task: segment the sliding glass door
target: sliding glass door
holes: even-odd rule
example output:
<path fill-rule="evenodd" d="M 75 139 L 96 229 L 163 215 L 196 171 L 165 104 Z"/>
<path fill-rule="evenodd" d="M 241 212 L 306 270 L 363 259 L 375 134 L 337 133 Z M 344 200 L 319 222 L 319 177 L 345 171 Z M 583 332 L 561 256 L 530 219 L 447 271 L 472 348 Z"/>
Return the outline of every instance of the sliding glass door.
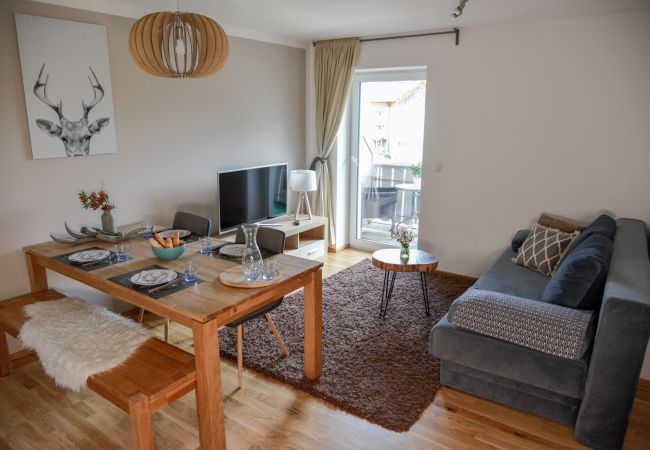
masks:
<path fill-rule="evenodd" d="M 424 68 L 404 70 L 360 71 L 355 74 L 352 90 L 351 118 L 352 122 L 351 147 L 353 165 L 350 172 L 351 182 L 350 240 L 353 247 L 373 249 L 396 245 L 389 235 L 392 228 L 406 227 L 416 234 L 415 246 L 417 242 L 421 196 L 420 190 L 424 127 L 426 88 L 426 72 Z"/>

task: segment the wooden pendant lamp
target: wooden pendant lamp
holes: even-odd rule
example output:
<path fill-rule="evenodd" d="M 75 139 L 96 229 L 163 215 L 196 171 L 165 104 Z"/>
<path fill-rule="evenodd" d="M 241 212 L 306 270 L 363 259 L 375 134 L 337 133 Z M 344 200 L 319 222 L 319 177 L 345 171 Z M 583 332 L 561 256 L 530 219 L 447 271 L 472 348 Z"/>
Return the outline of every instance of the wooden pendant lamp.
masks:
<path fill-rule="evenodd" d="M 133 60 L 144 71 L 155 76 L 171 78 L 200 78 L 214 74 L 226 64 L 229 54 L 228 38 L 220 25 L 210 18 L 199 14 L 177 12 L 157 12 L 142 17 L 132 27 L 129 38 L 129 48 Z"/>

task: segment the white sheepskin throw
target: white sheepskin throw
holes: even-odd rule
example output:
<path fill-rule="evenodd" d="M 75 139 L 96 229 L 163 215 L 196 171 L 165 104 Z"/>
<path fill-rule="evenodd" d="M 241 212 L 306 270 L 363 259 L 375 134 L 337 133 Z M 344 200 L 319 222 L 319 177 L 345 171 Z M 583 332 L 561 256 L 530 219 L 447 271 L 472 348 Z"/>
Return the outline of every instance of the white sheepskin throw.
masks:
<path fill-rule="evenodd" d="M 85 387 L 89 376 L 112 369 L 122 363 L 143 343 L 151 337 L 150 333 L 143 327 L 131 320 L 77 298 L 65 298 L 60 300 L 39 302 L 25 306 L 24 311 L 29 318 L 20 330 L 19 339 L 25 347 L 35 350 L 46 373 L 54 379 L 57 385 L 78 392 Z"/>

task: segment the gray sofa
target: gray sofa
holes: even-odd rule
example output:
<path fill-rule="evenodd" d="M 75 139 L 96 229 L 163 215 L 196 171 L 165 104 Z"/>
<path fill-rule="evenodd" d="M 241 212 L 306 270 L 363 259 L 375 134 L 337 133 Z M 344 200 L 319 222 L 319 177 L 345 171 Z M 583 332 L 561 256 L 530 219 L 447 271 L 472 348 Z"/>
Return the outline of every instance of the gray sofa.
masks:
<path fill-rule="evenodd" d="M 650 267 L 646 226 L 644 222 L 630 219 L 619 219 L 616 223 L 616 232 L 601 304 L 597 309 L 596 331 L 587 338 L 592 340 L 590 349 L 578 360 L 564 359 L 460 328 L 451 323 L 446 315 L 431 331 L 429 351 L 441 360 L 441 384 L 556 420 L 574 425 L 577 441 L 596 449 L 617 449 L 622 447 L 650 332 Z M 509 247 L 473 287 L 540 301 L 550 278 L 512 263 L 511 259 L 516 253 Z"/>

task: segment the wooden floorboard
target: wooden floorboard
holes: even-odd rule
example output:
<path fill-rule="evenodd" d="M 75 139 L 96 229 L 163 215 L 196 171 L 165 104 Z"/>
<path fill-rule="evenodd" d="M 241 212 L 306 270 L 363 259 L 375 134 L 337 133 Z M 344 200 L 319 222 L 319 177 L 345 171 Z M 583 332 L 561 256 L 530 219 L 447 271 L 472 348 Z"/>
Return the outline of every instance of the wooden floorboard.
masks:
<path fill-rule="evenodd" d="M 237 390 L 237 365 L 225 360 L 222 364 L 227 443 L 229 449 L 470 449 L 502 449 L 584 448 L 575 441 L 571 427 L 451 389 L 441 388 L 433 403 L 408 433 L 397 433 L 389 431 L 343 412 L 307 394 L 249 370 L 244 371 L 244 389 Z M 77 394 L 59 389 L 42 371 L 37 362 L 29 359 L 9 376 L 0 378 L 0 449 L 130 449 L 129 416 L 91 391 Z M 198 445 L 194 394 L 189 394 L 153 416 L 154 430 L 157 449 L 195 449 Z M 625 444 L 626 449 L 650 449 L 650 382 L 641 382 L 635 403 Z M 370 256 L 365 252 L 348 249 L 330 254 L 324 269 L 324 276 L 328 276 Z M 190 330 L 173 322 L 170 335 L 172 343 L 191 352 L 192 339 Z M 148 314 L 145 321 L 155 334 L 162 337 L 164 321 Z"/>

